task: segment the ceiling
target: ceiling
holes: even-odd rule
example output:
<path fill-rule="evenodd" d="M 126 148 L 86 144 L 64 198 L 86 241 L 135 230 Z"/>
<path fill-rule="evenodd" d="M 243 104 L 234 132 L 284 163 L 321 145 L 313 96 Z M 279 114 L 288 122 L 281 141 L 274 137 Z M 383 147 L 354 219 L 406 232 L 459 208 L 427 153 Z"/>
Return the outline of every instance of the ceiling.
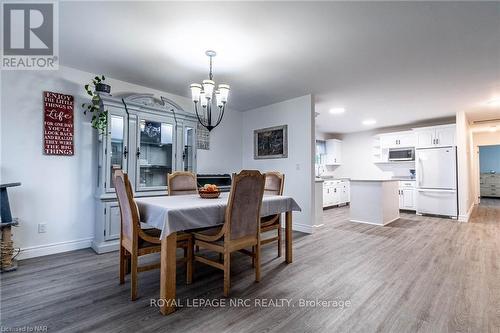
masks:
<path fill-rule="evenodd" d="M 433 118 L 452 116 L 457 111 L 500 113 L 500 109 L 481 105 L 500 91 L 500 2 L 398 2 L 289 2 L 223 2 L 217 3 L 171 2 L 60 2 L 60 58 L 61 64 L 189 97 L 189 84 L 206 78 L 208 63 L 203 51 L 213 49 L 219 53 L 214 61 L 215 82 L 230 84 L 232 89 L 229 102 L 232 109 L 243 111 L 311 93 L 315 95 L 317 131 L 346 133 L 374 128 L 401 125 Z M 343 106 L 347 111 L 341 115 L 330 115 L 328 109 Z M 367 118 L 376 119 L 376 124 L 366 127 L 360 123 Z"/>

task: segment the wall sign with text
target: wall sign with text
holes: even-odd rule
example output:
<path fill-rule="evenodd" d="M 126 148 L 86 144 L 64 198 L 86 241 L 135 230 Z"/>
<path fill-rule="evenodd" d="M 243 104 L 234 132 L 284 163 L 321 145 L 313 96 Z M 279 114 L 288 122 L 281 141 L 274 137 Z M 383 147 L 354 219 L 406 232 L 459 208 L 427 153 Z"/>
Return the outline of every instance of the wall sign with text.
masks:
<path fill-rule="evenodd" d="M 74 115 L 73 111 L 74 107 L 74 96 L 51 92 L 44 92 L 44 154 L 49 155 L 64 155 L 69 156 L 74 155 L 74 144 L 73 140 L 74 134 Z"/>

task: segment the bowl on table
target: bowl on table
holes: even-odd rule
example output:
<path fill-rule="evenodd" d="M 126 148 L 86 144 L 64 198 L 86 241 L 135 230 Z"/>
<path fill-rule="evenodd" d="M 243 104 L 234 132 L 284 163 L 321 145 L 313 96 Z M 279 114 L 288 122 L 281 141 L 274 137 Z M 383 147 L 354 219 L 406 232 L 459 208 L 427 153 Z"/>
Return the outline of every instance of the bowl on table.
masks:
<path fill-rule="evenodd" d="M 210 184 L 206 184 L 206 185 L 198 190 L 198 192 L 201 198 L 210 199 L 214 199 L 219 197 L 221 192 L 220 191 L 216 185 Z"/>

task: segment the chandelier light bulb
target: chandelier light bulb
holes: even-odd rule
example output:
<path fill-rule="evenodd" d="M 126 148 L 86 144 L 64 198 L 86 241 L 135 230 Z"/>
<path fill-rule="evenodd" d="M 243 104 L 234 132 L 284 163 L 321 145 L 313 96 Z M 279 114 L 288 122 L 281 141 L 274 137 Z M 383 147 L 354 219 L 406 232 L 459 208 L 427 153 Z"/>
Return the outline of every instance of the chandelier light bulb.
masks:
<path fill-rule="evenodd" d="M 202 87 L 201 85 L 197 83 L 194 83 L 190 85 L 190 87 L 192 96 L 192 100 L 193 102 L 197 102 L 200 100 L 200 96 Z"/>
<path fill-rule="evenodd" d="M 222 107 L 224 103 L 223 103 L 221 94 L 219 90 L 218 89 L 215 93 L 216 101 L 218 107 Z"/>
<path fill-rule="evenodd" d="M 203 91 L 205 92 L 205 96 L 207 99 L 211 99 L 212 98 L 215 86 L 215 82 L 212 80 L 203 80 Z"/>
<path fill-rule="evenodd" d="M 226 102 L 227 102 L 230 89 L 230 86 L 226 84 L 220 84 L 218 87 L 218 89 L 221 95 L 221 101 Z"/>
<path fill-rule="evenodd" d="M 203 90 L 200 94 L 200 101 L 202 106 L 205 107 L 208 105 L 208 98 L 207 98 L 205 93 Z"/>

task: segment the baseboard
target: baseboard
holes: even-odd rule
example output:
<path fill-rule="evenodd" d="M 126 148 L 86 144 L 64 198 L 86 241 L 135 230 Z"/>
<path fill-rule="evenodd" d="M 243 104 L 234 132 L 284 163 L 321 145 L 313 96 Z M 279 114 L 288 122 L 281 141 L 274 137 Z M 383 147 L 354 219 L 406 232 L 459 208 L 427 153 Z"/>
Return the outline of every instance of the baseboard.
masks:
<path fill-rule="evenodd" d="M 461 222 L 468 222 L 476 206 L 473 202 L 468 211 L 465 215 L 459 215 L 458 217 L 458 221 Z"/>
<path fill-rule="evenodd" d="M 118 251 L 119 249 L 119 241 L 118 239 L 113 241 L 108 241 L 100 243 L 92 242 L 91 247 L 97 254 L 107 253 L 109 252 Z"/>
<path fill-rule="evenodd" d="M 350 219 L 349 221 L 351 222 L 367 224 L 378 226 L 384 226 L 396 221 L 400 219 L 400 217 L 396 217 L 396 218 L 390 220 L 385 223 L 381 224 L 367 221 L 360 220 L 356 220 Z"/>
<path fill-rule="evenodd" d="M 19 255 L 16 259 L 20 260 L 43 256 L 59 253 L 81 249 L 91 247 L 91 245 L 93 238 L 87 238 L 69 241 L 55 243 L 43 245 L 32 246 L 32 247 L 21 248 L 21 251 Z"/>
<path fill-rule="evenodd" d="M 317 225 L 309 225 L 298 223 L 293 223 L 292 228 L 295 231 L 297 231 L 305 233 L 312 234 L 314 233 L 316 229 L 320 228 L 324 225 L 323 224 Z"/>

